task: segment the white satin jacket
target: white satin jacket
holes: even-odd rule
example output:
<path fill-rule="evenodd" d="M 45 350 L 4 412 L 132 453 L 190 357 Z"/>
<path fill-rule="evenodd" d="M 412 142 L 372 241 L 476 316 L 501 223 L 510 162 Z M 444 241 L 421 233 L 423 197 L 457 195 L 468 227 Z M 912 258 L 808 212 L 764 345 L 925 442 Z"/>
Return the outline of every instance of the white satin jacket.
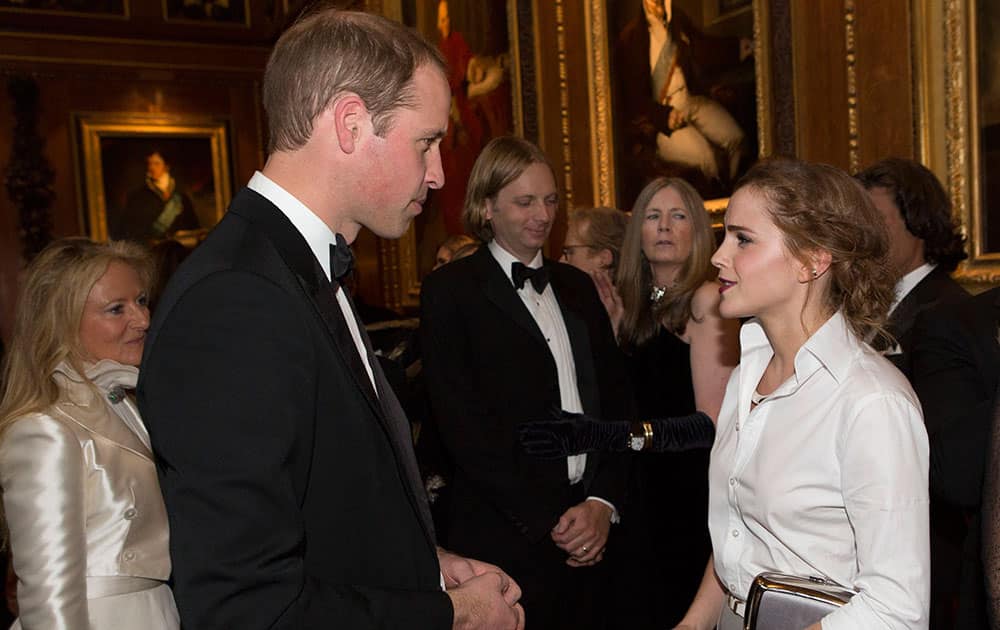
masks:
<path fill-rule="evenodd" d="M 134 388 L 138 369 L 105 360 L 88 367 L 86 375 L 95 388 L 63 362 L 52 375 L 62 391 L 59 401 L 44 413 L 32 413 L 11 424 L 0 443 L 0 482 L 18 586 L 21 625 L 26 628 L 76 629 L 89 627 L 87 597 L 99 597 L 99 582 L 110 576 L 128 576 L 165 581 L 171 570 L 168 548 L 168 525 L 147 432 L 133 403 L 121 394 L 121 387 Z"/>

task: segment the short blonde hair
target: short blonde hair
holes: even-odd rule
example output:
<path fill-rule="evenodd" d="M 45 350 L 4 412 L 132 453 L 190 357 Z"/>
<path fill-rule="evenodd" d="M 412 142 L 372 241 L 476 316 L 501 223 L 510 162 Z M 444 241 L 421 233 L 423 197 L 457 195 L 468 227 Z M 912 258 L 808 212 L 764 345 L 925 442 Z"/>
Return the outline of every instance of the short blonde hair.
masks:
<path fill-rule="evenodd" d="M 466 230 L 484 242 L 491 241 L 494 235 L 492 226 L 487 218 L 487 201 L 495 201 L 500 190 L 520 177 L 529 166 L 538 163 L 545 164 L 552 172 L 552 166 L 545 154 L 536 145 L 525 139 L 513 136 L 503 136 L 492 139 L 484 148 L 474 163 L 468 182 L 462 218 Z"/>
<path fill-rule="evenodd" d="M 45 409 L 58 399 L 59 391 L 51 376 L 59 362 L 67 361 L 79 374 L 83 374 L 79 329 L 85 304 L 92 288 L 105 273 L 112 262 L 119 262 L 135 269 L 145 287 L 149 288 L 153 274 L 153 265 L 150 254 L 139 244 L 127 241 L 97 243 L 85 238 L 73 237 L 55 241 L 46 247 L 27 268 L 15 313 L 14 329 L 3 367 L 2 391 L 0 395 L 0 435 L 13 422 L 25 414 Z"/>

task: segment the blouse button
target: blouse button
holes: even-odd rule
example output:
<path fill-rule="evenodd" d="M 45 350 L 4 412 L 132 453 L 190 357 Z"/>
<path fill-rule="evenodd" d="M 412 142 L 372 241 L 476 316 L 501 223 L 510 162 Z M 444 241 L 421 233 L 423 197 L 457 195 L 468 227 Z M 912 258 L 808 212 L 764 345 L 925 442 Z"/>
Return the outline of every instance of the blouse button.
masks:
<path fill-rule="evenodd" d="M 124 517 L 127 521 L 132 519 L 136 516 L 137 512 L 138 511 L 134 508 L 128 508 L 124 513 Z"/>
<path fill-rule="evenodd" d="M 729 479 L 729 483 L 731 486 L 735 486 L 736 484 L 736 480 L 733 476 Z"/>
<path fill-rule="evenodd" d="M 739 535 L 739 531 L 734 529 L 731 533 L 734 538 L 738 538 L 740 534 Z"/>
<path fill-rule="evenodd" d="M 131 561 L 135 559 L 135 553 L 132 551 L 126 551 L 123 556 L 125 561 Z"/>

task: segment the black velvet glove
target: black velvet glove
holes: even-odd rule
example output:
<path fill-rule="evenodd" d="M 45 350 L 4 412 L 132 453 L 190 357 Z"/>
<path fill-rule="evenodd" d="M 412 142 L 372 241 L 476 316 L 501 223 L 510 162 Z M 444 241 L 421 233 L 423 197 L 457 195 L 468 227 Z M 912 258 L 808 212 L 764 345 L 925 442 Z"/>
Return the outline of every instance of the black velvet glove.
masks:
<path fill-rule="evenodd" d="M 523 450 L 530 455 L 545 458 L 556 458 L 590 452 L 619 452 L 627 450 L 630 427 L 628 422 L 603 422 L 582 414 L 559 411 L 552 420 L 526 422 L 518 426 L 519 439 Z M 691 415 L 651 420 L 653 428 L 652 452 L 671 452 L 712 446 L 716 429 L 710 418 L 701 411 Z"/>

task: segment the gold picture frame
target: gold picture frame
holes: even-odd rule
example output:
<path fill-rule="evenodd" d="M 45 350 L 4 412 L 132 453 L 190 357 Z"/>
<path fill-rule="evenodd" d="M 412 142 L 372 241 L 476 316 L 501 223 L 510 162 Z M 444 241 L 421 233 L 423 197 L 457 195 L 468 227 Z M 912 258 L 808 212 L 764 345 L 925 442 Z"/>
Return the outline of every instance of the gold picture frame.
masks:
<path fill-rule="evenodd" d="M 962 284 L 983 286 L 1000 284 L 1000 247 L 989 249 L 987 241 L 988 216 L 983 201 L 983 150 L 980 131 L 979 40 L 977 28 L 977 0 L 912 0 L 915 79 L 916 133 L 920 160 L 939 176 L 950 196 L 953 214 L 960 223 L 967 240 L 968 259 L 960 264 L 954 275 Z M 1000 222 L 999 210 L 995 218 Z"/>
<path fill-rule="evenodd" d="M 199 227 L 172 232 L 173 237 L 191 246 L 220 220 L 231 199 L 231 188 L 228 126 L 225 121 L 179 116 L 163 116 L 134 113 L 74 114 L 77 143 L 77 182 L 79 199 L 86 201 L 81 214 L 82 230 L 95 240 L 102 241 L 109 239 L 109 225 L 119 225 L 117 221 L 127 210 L 127 199 L 131 191 L 142 190 L 145 185 L 146 157 L 152 153 L 165 153 L 178 194 L 186 196 L 185 205 L 189 205 Z M 141 234 L 113 234 L 118 237 L 148 240 Z"/>
<path fill-rule="evenodd" d="M 615 137 L 616 132 L 610 48 L 613 40 L 609 28 L 608 6 L 617 0 L 587 0 L 586 14 L 588 73 L 590 89 L 590 119 L 592 132 L 593 195 L 596 205 L 615 207 L 627 207 L 629 201 L 620 197 L 616 182 L 616 163 L 615 148 L 619 142 Z M 752 0 L 750 5 L 733 12 L 733 16 L 752 11 L 753 52 L 755 65 L 754 90 L 757 130 L 757 159 L 770 155 L 773 146 L 770 96 L 772 92 L 769 0 Z M 721 227 L 729 197 L 706 199 L 705 204 L 715 227 Z"/>
<path fill-rule="evenodd" d="M 251 24 L 251 13 L 249 0 L 234 0 L 222 8 L 218 8 L 214 3 L 206 2 L 199 4 L 188 4 L 178 0 L 162 0 L 162 15 L 165 22 L 192 25 L 234 27 L 250 28 Z M 213 9 L 222 12 L 212 12 Z"/>

